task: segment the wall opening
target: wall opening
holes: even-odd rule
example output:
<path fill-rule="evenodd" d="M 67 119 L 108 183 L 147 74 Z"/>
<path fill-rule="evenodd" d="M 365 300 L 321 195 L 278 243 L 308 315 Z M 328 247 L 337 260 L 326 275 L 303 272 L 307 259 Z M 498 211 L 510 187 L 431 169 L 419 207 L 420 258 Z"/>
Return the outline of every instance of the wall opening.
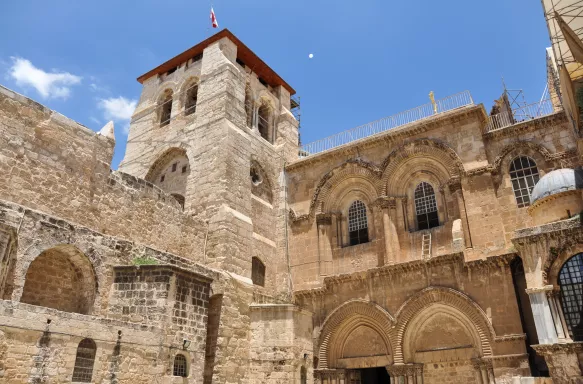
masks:
<path fill-rule="evenodd" d="M 561 301 L 563 312 L 569 333 L 573 341 L 583 341 L 583 252 L 573 256 L 563 264 L 559 273 L 559 281 L 561 296 Z"/>
<path fill-rule="evenodd" d="M 164 153 L 154 162 L 145 178 L 145 179 L 173 196 L 180 204 L 184 209 L 187 184 L 190 172 L 189 160 L 184 149 L 180 148 L 171 148 Z"/>
<path fill-rule="evenodd" d="M 272 144 L 271 125 L 271 108 L 267 102 L 263 101 L 260 105 L 258 109 L 257 118 L 257 124 L 260 135 L 266 140 Z"/>
<path fill-rule="evenodd" d="M 414 194 L 415 204 L 415 208 L 418 230 L 428 229 L 439 226 L 439 222 L 437 206 L 435 194 L 433 187 L 428 182 L 421 182 L 416 188 Z"/>
<path fill-rule="evenodd" d="M 252 261 L 252 281 L 254 285 L 264 286 L 265 284 L 265 276 L 266 268 L 262 261 L 258 258 L 253 256 Z"/>
<path fill-rule="evenodd" d="M 177 354 L 174 359 L 173 368 L 173 376 L 184 377 L 188 377 L 187 362 L 186 357 L 182 354 Z"/>
<path fill-rule="evenodd" d="M 91 263 L 88 258 L 75 248 L 71 246 L 59 246 L 42 252 L 30 265 L 26 273 L 22 297 L 20 301 L 24 303 L 56 309 L 61 311 L 90 314 L 96 293 L 96 281 Z"/>
<path fill-rule="evenodd" d="M 525 207 L 530 205 L 530 193 L 539 179 L 539 174 L 535 161 L 529 157 L 521 156 L 512 161 L 509 172 L 516 201 L 518 208 Z"/>
<path fill-rule="evenodd" d="M 171 119 L 172 103 L 173 102 L 172 95 L 172 90 L 166 90 L 159 103 L 159 108 L 160 112 L 159 113 L 160 117 L 159 121 L 161 127 L 165 126 L 169 124 Z"/>
<path fill-rule="evenodd" d="M 217 346 L 220 322 L 220 318 L 223 300 L 223 295 L 216 294 L 212 296 L 209 301 L 207 324 L 207 331 L 205 351 L 205 360 L 203 380 L 203 384 L 212 384 L 212 379 Z"/>
<path fill-rule="evenodd" d="M 368 225 L 366 207 L 364 203 L 359 200 L 355 200 L 350 206 L 348 212 L 348 222 L 349 244 L 352 245 L 356 245 L 369 242 L 368 229 Z"/>
<path fill-rule="evenodd" d="M 185 109 L 185 115 L 190 115 L 194 113 L 195 113 L 196 109 L 198 93 L 198 85 L 196 84 L 192 84 L 187 90 L 186 94 Z"/>
<path fill-rule="evenodd" d="M 78 346 L 76 356 L 72 380 L 74 382 L 92 382 L 92 375 L 96 352 L 96 345 L 93 340 L 86 338 L 81 341 Z"/>

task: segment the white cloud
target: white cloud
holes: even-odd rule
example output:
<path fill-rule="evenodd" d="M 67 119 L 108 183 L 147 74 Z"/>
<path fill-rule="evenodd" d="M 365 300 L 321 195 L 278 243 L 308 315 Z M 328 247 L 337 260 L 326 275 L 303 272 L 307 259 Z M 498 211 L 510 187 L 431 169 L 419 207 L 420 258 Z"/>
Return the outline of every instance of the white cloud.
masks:
<path fill-rule="evenodd" d="M 13 64 L 9 70 L 9 75 L 15 80 L 17 85 L 24 87 L 29 86 L 35 88 L 42 98 L 61 98 L 65 99 L 69 97 L 71 91 L 70 87 L 80 83 L 82 78 L 67 72 L 58 72 L 54 71 L 50 73 L 36 67 L 27 59 L 17 57 L 13 58 Z"/>
<path fill-rule="evenodd" d="M 123 123 L 123 130 L 126 134 L 129 129 L 129 122 L 137 104 L 137 100 L 131 100 L 121 96 L 114 98 L 100 99 L 98 105 L 104 112 L 104 115 L 106 119 Z"/>

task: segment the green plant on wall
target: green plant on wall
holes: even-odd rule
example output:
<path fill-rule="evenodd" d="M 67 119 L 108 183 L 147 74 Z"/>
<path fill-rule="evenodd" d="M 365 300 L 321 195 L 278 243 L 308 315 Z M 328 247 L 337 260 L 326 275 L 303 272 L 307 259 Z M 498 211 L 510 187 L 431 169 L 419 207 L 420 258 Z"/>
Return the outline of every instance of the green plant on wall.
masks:
<path fill-rule="evenodd" d="M 155 259 L 150 257 L 137 257 L 132 260 L 133 265 L 139 266 L 144 265 L 157 265 L 159 264 L 158 260 Z"/>

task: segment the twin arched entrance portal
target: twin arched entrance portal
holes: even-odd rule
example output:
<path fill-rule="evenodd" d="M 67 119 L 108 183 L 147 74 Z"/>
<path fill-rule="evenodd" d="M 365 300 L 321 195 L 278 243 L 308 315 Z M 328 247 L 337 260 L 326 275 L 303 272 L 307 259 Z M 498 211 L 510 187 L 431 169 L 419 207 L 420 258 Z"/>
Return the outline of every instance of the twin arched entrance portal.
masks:
<path fill-rule="evenodd" d="M 316 374 L 322 384 L 370 384 L 395 382 L 420 383 L 446 382 L 455 370 L 456 375 L 465 377 L 467 383 L 488 383 L 493 374 L 490 359 L 492 352 L 491 343 L 494 337 L 494 331 L 484 312 L 464 294 L 449 288 L 431 287 L 418 293 L 404 303 L 394 316 L 376 304 L 362 300 L 351 300 L 339 306 L 326 318 L 321 328 L 318 343 L 318 360 Z"/>

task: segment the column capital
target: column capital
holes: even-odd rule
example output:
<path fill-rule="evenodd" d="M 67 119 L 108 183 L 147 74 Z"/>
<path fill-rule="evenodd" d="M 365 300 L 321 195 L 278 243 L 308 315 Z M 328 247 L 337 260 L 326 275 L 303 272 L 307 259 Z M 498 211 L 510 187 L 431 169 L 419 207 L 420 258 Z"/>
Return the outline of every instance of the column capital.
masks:
<path fill-rule="evenodd" d="M 401 376 L 408 376 L 413 375 L 422 374 L 423 370 L 423 364 L 396 364 L 385 367 L 387 371 L 390 375 L 394 377 Z"/>
<path fill-rule="evenodd" d="M 396 209 L 396 199 L 395 197 L 381 196 L 375 200 L 373 204 L 383 209 Z"/>
<path fill-rule="evenodd" d="M 452 178 L 447 181 L 445 185 L 447 186 L 449 190 L 452 194 L 462 190 L 461 181 L 461 179 L 456 177 L 457 178 Z"/>
<path fill-rule="evenodd" d="M 332 218 L 333 214 L 331 213 L 319 213 L 317 214 L 316 215 L 316 219 L 317 225 L 331 225 L 332 221 Z"/>
<path fill-rule="evenodd" d="M 473 358 L 475 359 L 471 359 L 472 366 L 476 369 L 480 370 L 481 369 L 492 369 L 493 367 L 492 359 L 480 358 Z"/>
<path fill-rule="evenodd" d="M 528 294 L 543 292 L 547 292 L 547 295 L 549 291 L 553 291 L 554 288 L 553 285 L 545 285 L 547 286 L 526 288 L 525 291 Z"/>

